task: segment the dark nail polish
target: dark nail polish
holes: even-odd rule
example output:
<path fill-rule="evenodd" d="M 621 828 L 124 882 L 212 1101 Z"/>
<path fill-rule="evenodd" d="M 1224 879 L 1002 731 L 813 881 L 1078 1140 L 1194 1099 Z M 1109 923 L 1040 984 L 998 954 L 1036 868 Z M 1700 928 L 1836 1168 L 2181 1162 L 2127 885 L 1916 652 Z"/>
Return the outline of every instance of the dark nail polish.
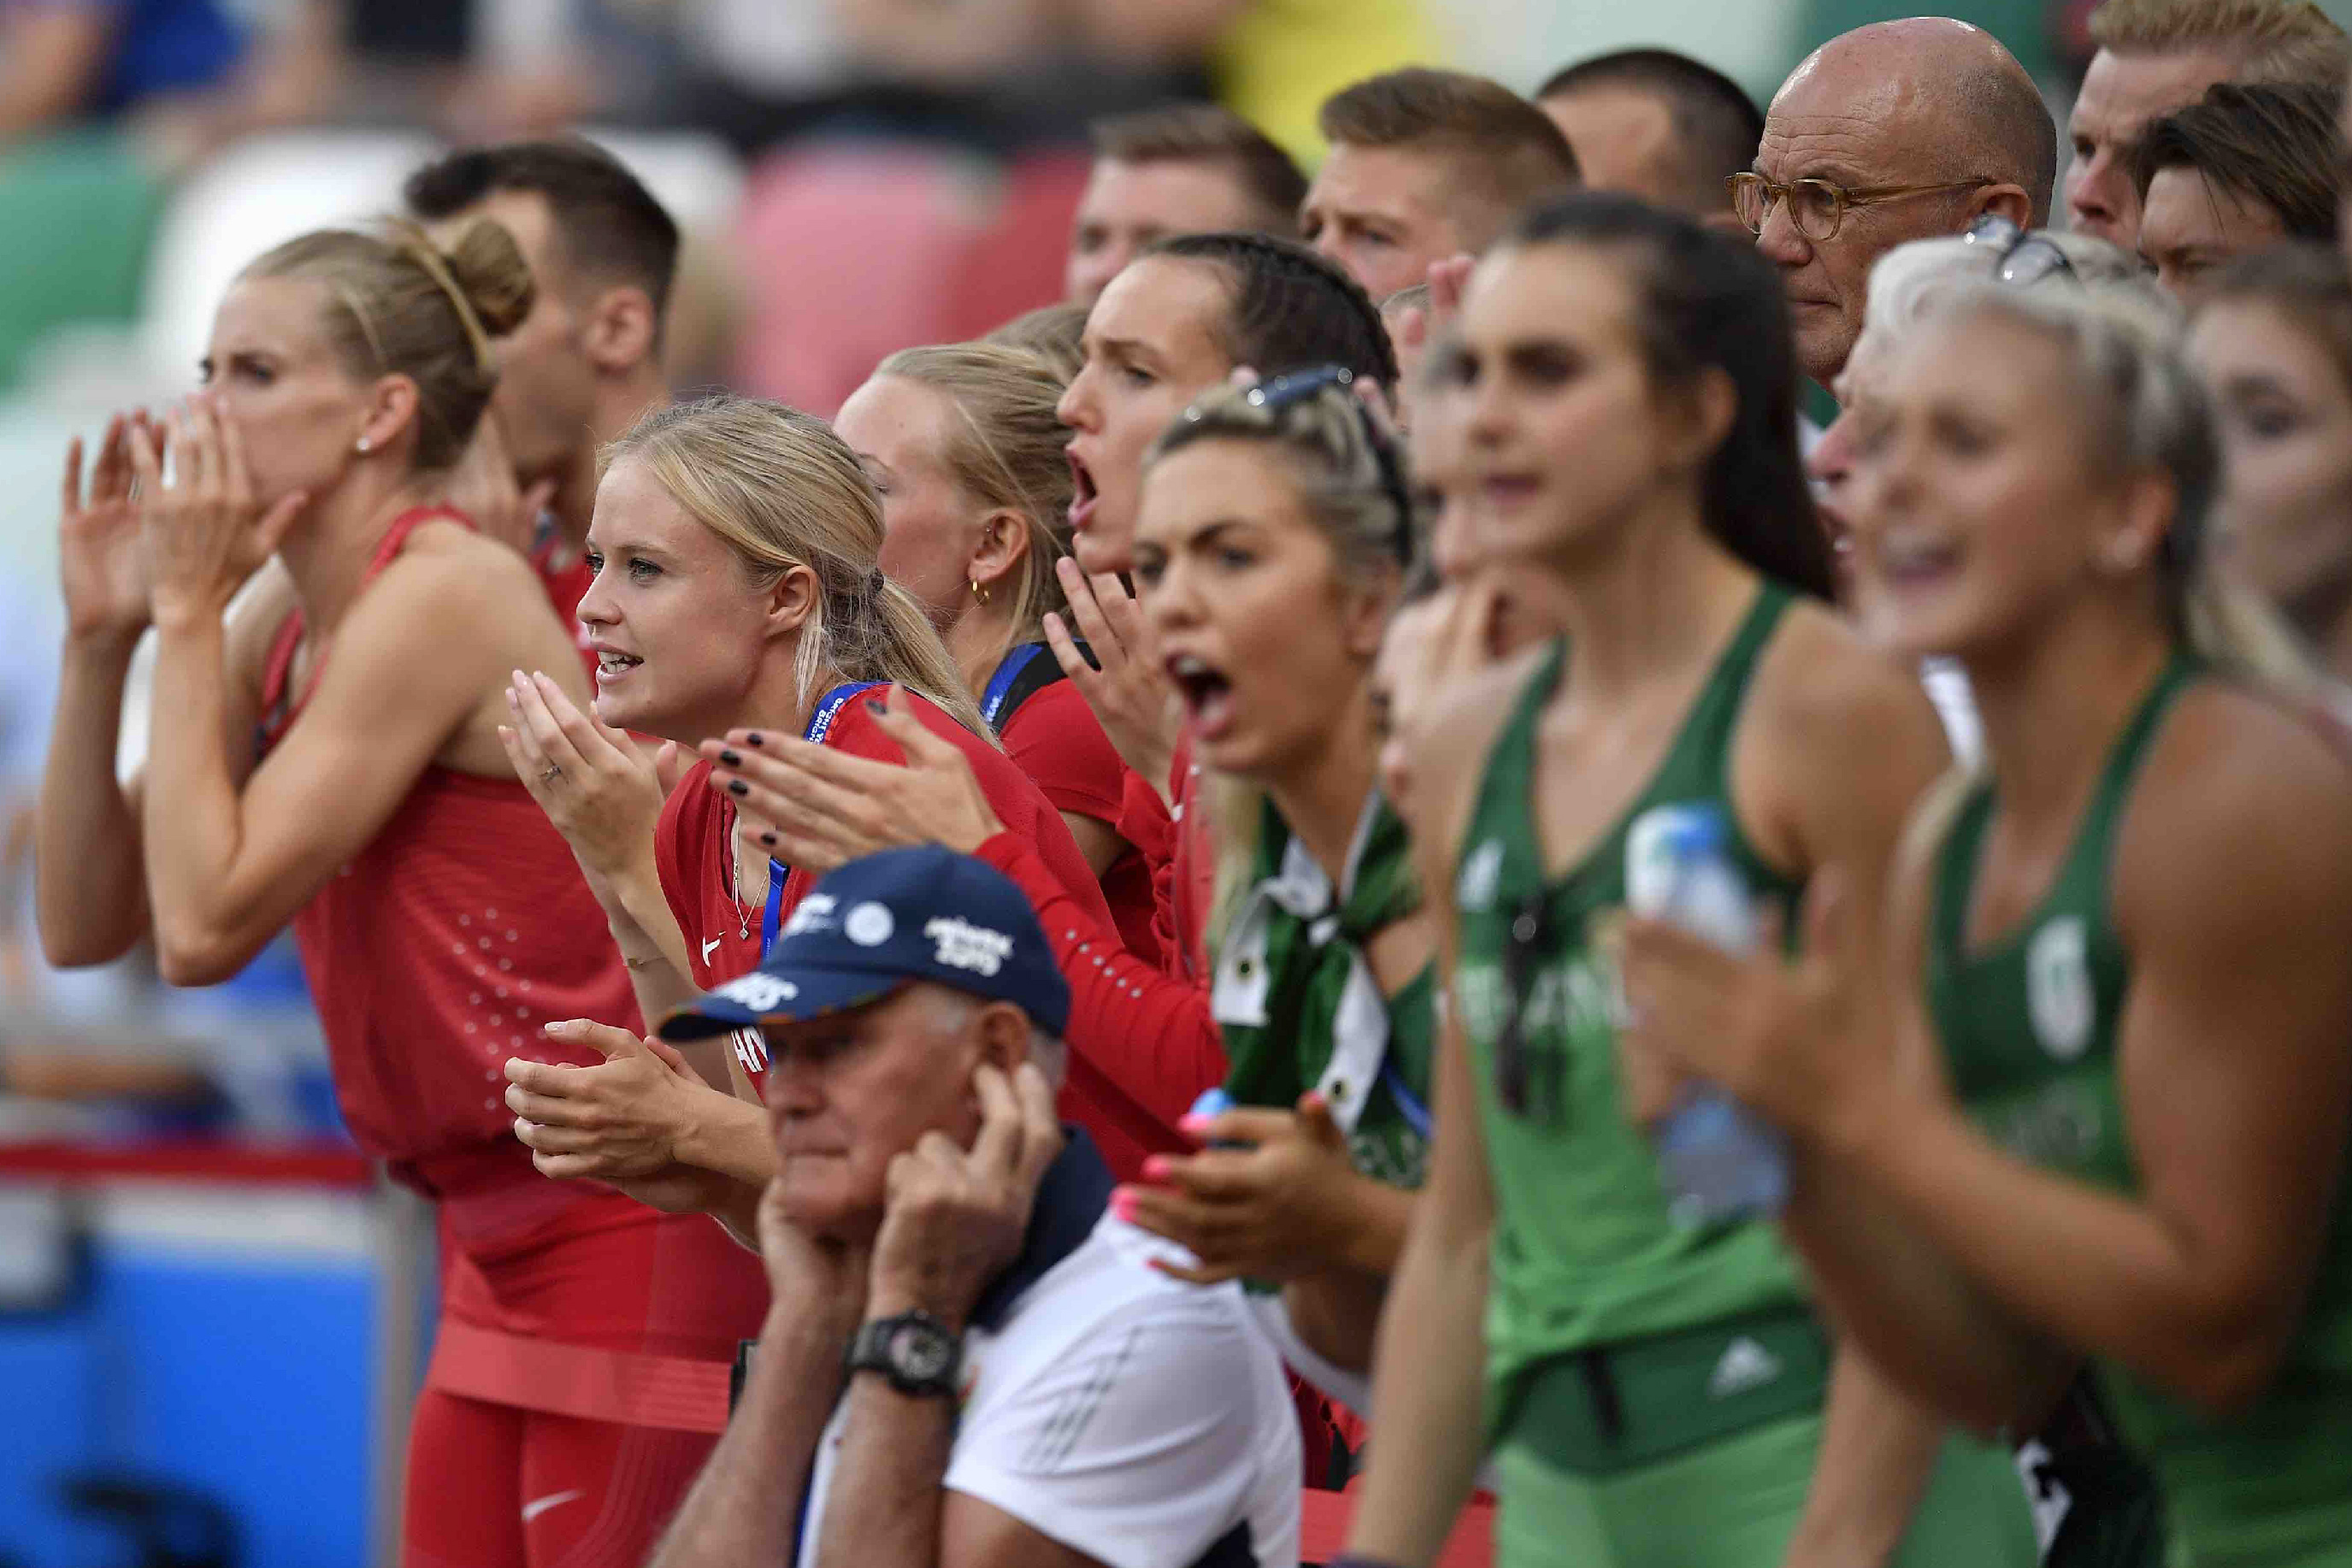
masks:
<path fill-rule="evenodd" d="M 746 743 L 756 748 L 763 745 L 763 738 L 761 732 L 748 732 L 746 739 Z"/>
<path fill-rule="evenodd" d="M 722 750 L 719 755 L 719 761 L 731 767 L 740 765 L 741 758 L 739 753 L 731 750 Z"/>
<path fill-rule="evenodd" d="M 742 780 L 732 780 L 728 783 L 726 787 L 730 793 L 739 797 L 748 795 L 748 786 Z"/>

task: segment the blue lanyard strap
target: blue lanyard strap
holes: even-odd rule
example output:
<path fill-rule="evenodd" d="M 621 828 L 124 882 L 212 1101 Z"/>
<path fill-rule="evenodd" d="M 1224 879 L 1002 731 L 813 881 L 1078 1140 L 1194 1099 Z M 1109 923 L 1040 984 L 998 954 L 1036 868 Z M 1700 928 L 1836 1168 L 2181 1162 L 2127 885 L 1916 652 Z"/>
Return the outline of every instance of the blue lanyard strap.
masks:
<path fill-rule="evenodd" d="M 820 700 L 814 711 L 804 737 L 812 744 L 822 744 L 842 710 L 857 696 L 884 683 L 876 681 L 845 683 L 833 689 Z M 791 868 L 772 858 L 769 866 L 769 879 L 761 922 L 761 961 L 764 962 L 778 936 L 782 922 L 784 885 Z"/>
<path fill-rule="evenodd" d="M 1395 1061 L 1393 1052 L 1384 1056 L 1381 1078 L 1402 1115 L 1415 1132 L 1425 1140 L 1433 1136 L 1433 1119 L 1428 1107 L 1408 1086 Z"/>
<path fill-rule="evenodd" d="M 984 721 L 992 730 L 1015 683 L 1033 660 L 1046 650 L 1042 644 L 1029 643 L 1017 646 L 1008 652 L 999 665 L 985 688 L 980 705 Z"/>

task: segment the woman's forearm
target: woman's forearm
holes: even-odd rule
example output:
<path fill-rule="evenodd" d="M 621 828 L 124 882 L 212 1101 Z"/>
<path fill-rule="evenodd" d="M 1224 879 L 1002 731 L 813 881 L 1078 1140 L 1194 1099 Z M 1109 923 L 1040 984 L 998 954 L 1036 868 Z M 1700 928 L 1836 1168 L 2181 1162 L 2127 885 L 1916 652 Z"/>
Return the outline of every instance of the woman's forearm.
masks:
<path fill-rule="evenodd" d="M 1374 1363 L 1373 1432 L 1409 1435 L 1401 1441 L 1372 1441 L 1368 1476 L 1350 1536 L 1350 1550 L 1382 1562 L 1416 1566 L 1433 1561 L 1473 1486 L 1479 1455 L 1486 1352 L 1484 1324 L 1488 1268 L 1488 1229 L 1448 1226 L 1443 1215 L 1425 1204 L 1416 1215 L 1381 1324 Z"/>
<path fill-rule="evenodd" d="M 1957 1420 L 1986 1434 L 2032 1421 L 2041 1405 L 2060 1393 L 2074 1359 L 2003 1310 L 1858 1169 L 1801 1143 L 1795 1150 L 1793 1194 L 1783 1228 L 1806 1260 L 1816 1288 L 1840 1327 L 1889 1379 Z"/>
<path fill-rule="evenodd" d="M 136 638 L 110 636 L 88 639 L 69 638 L 65 646 L 61 683 L 36 814 L 35 868 L 37 920 L 45 954 L 58 968 L 107 963 L 125 953 L 144 933 L 148 923 L 140 821 L 117 777 L 117 753 L 124 691 Z"/>
<path fill-rule="evenodd" d="M 272 933 L 245 931 L 234 872 L 243 827 L 237 790 L 224 741 L 227 691 L 225 629 L 217 608 L 196 606 L 158 613 L 159 654 L 155 670 L 147 789 L 142 805 L 146 867 L 161 966 L 168 982 L 182 984 L 211 983 L 233 972 Z"/>
<path fill-rule="evenodd" d="M 695 1097 L 700 1113 L 677 1140 L 677 1157 L 687 1163 L 724 1174 L 761 1190 L 777 1174 L 777 1159 L 765 1110 L 730 1093 L 713 1089 Z"/>

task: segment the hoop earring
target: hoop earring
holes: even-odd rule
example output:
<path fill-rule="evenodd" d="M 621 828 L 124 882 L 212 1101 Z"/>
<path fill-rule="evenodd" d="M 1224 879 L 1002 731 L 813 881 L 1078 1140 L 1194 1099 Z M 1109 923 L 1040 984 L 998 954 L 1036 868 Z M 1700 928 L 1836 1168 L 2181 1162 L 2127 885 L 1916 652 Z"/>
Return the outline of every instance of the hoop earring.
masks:
<path fill-rule="evenodd" d="M 990 592 L 974 578 L 969 580 L 971 590 L 977 601 L 983 606 L 990 602 Z"/>

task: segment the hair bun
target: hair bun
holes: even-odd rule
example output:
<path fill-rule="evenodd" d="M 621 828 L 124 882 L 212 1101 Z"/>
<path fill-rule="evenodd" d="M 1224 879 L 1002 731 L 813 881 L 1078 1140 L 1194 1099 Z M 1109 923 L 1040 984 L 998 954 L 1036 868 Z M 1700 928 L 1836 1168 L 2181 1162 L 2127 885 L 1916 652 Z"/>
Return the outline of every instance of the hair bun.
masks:
<path fill-rule="evenodd" d="M 470 224 L 441 258 L 486 333 L 495 338 L 511 332 L 528 316 L 535 297 L 535 283 L 527 263 L 509 229 L 495 221 L 482 218 Z"/>

